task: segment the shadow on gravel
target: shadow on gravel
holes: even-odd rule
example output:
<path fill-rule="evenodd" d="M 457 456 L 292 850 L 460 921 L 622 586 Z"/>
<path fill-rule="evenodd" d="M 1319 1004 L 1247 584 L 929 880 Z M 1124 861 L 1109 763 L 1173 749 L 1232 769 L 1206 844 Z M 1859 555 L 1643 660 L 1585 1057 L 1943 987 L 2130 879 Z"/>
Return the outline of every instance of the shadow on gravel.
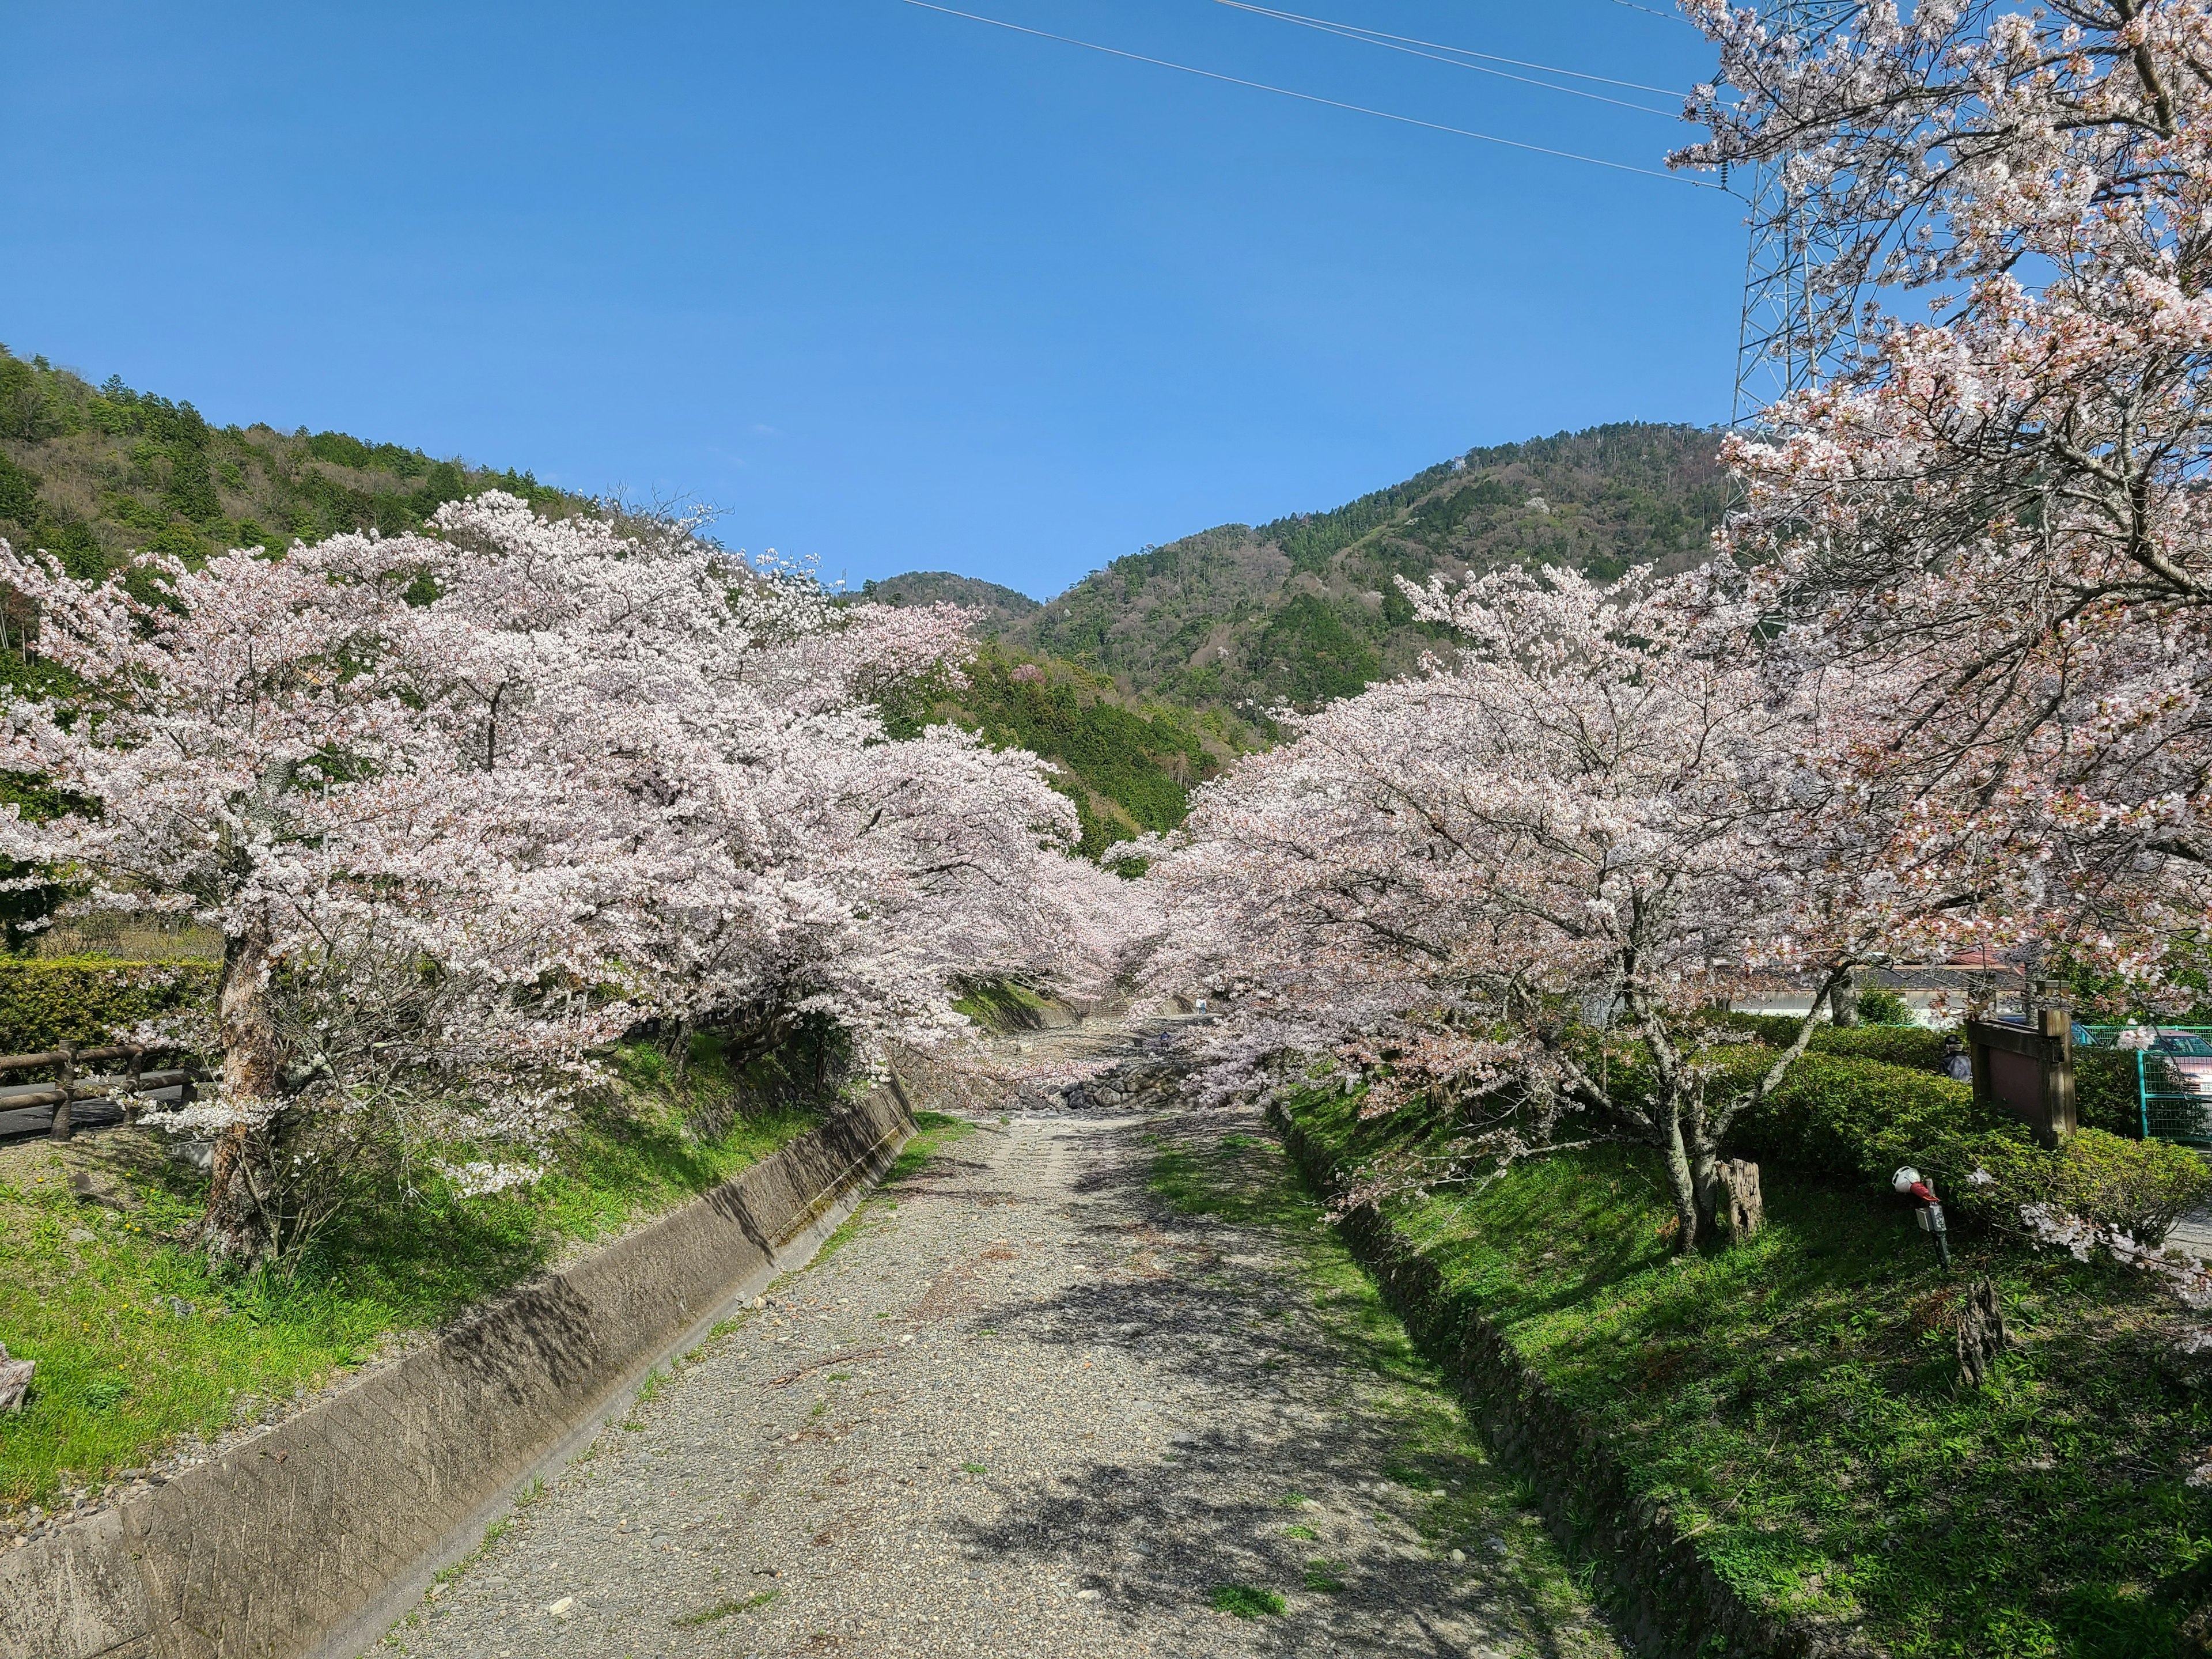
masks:
<path fill-rule="evenodd" d="M 1048 1494 L 1014 1490 L 1006 1520 L 954 1530 L 971 1549 L 1071 1572 L 1133 1628 L 1147 1604 L 1204 1609 L 1218 1586 L 1247 1586 L 1286 1597 L 1286 1614 L 1238 1622 L 1237 1648 L 1268 1653 L 1482 1654 L 1482 1642 L 1559 1659 L 1590 1652 L 1586 1613 L 1564 1626 L 1495 1535 L 1499 1516 L 1522 1516 L 1522 1503 L 1504 1473 L 1464 1450 L 1409 1443 L 1405 1415 L 1371 1409 L 1376 1390 L 1428 1384 L 1428 1370 L 1390 1322 L 1394 1340 L 1367 1340 L 1357 1320 L 1329 1328 L 1315 1316 L 1312 1289 L 1266 1234 L 1272 1226 L 1312 1224 L 1310 1203 L 1262 1204 L 1256 1232 L 1213 1216 L 1179 1212 L 1155 1198 L 1159 1166 L 1187 1137 L 1140 1143 L 1133 1128 L 1102 1127 L 1072 1138 L 1087 1164 L 1077 1190 L 1115 1203 L 1073 1209 L 1079 1237 L 1100 1258 L 1104 1274 L 1042 1304 L 996 1304 L 961 1322 L 1069 1351 L 1072 1368 L 1086 1354 L 1121 1348 L 1139 1355 L 1161 1393 L 1194 1387 L 1223 1395 L 1222 1423 L 1194 1419 L 1175 1436 L 1173 1461 L 1138 1469 L 1099 1465 Z"/>

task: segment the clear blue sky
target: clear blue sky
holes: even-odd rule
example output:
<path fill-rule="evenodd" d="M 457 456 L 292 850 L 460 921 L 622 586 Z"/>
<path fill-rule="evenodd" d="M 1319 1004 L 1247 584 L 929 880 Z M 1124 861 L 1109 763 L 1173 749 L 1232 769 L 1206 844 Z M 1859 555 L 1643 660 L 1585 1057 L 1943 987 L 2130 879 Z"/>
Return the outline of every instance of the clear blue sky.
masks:
<path fill-rule="evenodd" d="M 197 404 L 216 421 L 328 427 L 517 468 L 574 488 L 708 500 L 731 544 L 817 556 L 829 577 L 951 568 L 1047 596 L 1113 556 L 1216 523 L 1331 506 L 1468 447 L 1622 418 L 1725 418 L 1744 249 L 1739 204 L 1723 196 L 1315 106 L 878 0 L 337 6 L 0 2 L 9 96 L 0 102 L 0 341 Z M 1687 130 L 1671 122 L 1345 41 L 1200 0 L 966 0 L 968 10 L 1449 125 L 1652 166 Z M 1290 9 L 1668 88 L 1711 70 L 1694 31 L 1613 0 L 1279 0 Z"/>

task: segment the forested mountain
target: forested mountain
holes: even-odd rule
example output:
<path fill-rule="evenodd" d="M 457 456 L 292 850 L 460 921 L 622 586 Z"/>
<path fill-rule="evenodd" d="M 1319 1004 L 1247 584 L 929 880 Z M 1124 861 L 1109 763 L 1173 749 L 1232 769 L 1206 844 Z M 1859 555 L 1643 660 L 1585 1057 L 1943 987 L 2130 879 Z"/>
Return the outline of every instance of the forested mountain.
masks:
<path fill-rule="evenodd" d="M 1698 558 L 1728 495 L 1714 431 L 1682 425 L 1623 423 L 1472 452 L 1332 511 L 1292 515 L 1255 526 L 1227 525 L 1116 560 L 1034 612 L 1000 624 L 1006 642 L 1106 672 L 1140 697 L 1252 713 L 1284 703 L 1311 706 L 1413 667 L 1433 636 L 1415 622 L 1393 578 L 1483 571 L 1511 563 L 1563 565 L 1607 580 L 1637 563 L 1684 564 Z"/>
<path fill-rule="evenodd" d="M 953 604 L 977 613 L 983 631 L 994 634 L 1042 611 L 1042 602 L 1016 590 L 985 580 L 947 572 L 914 572 L 884 580 L 869 580 L 861 586 L 861 598 L 893 605 Z"/>
<path fill-rule="evenodd" d="M 912 732 L 926 722 L 948 720 L 981 733 L 994 746 L 1025 748 L 1054 763 L 1062 791 L 1075 803 L 1081 823 L 1083 853 L 1094 858 L 1115 841 L 1180 825 L 1187 813 L 1188 787 L 1218 775 L 1254 738 L 1241 723 L 1212 708 L 1200 710 L 1137 698 L 1097 670 L 1006 647 L 992 640 L 964 669 L 957 684 L 942 679 L 888 710 L 895 734 Z"/>
<path fill-rule="evenodd" d="M 52 551 L 74 575 L 94 577 L 114 567 L 129 551 L 147 549 L 196 559 L 220 547 L 260 545 L 276 548 L 349 529 L 375 527 L 390 533 L 413 527 L 442 502 L 496 487 L 528 499 L 542 511 L 578 510 L 589 503 L 538 483 L 529 472 L 495 471 L 389 443 L 370 444 L 341 433 L 211 426 L 191 403 L 135 391 L 114 378 L 97 387 L 40 357 L 21 360 L 0 347 L 0 538 Z"/>

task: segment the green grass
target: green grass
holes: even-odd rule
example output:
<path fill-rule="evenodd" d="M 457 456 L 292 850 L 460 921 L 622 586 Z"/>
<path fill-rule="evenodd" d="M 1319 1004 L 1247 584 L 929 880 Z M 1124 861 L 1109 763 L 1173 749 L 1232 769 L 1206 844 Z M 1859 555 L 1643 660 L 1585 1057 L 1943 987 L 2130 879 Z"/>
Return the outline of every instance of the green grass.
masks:
<path fill-rule="evenodd" d="M 706 1609 L 672 1619 L 671 1624 L 677 1628 L 696 1628 L 733 1615 L 757 1611 L 766 1607 L 776 1599 L 780 1592 L 771 1589 L 742 1600 L 726 1600 Z"/>
<path fill-rule="evenodd" d="M 1305 1589 L 1313 1593 L 1332 1595 L 1341 1594 L 1346 1588 L 1340 1565 L 1323 1559 L 1315 1559 L 1307 1563 L 1303 1573 L 1303 1580 Z"/>
<path fill-rule="evenodd" d="M 1051 1004 L 1028 988 L 1011 981 L 994 980 L 976 983 L 951 1005 L 954 1009 L 989 1030 L 1006 1033 L 1037 1028 Z"/>
<path fill-rule="evenodd" d="M 1519 1636 L 1525 1649 L 1561 1656 L 1620 1651 L 1593 1616 L 1589 1589 L 1546 1530 L 1528 1492 L 1488 1457 L 1445 1381 L 1423 1354 L 1334 1229 L 1323 1225 L 1322 1207 L 1274 1140 L 1231 1133 L 1209 1143 L 1201 1130 L 1178 1127 L 1158 1136 L 1147 1176 L 1152 1195 L 1176 1210 L 1262 1232 L 1289 1271 L 1274 1294 L 1278 1311 L 1303 1308 L 1341 1353 L 1356 1390 L 1342 1405 L 1366 1427 L 1380 1431 L 1389 1450 L 1374 1471 L 1427 1495 L 1407 1517 L 1431 1551 L 1486 1549 L 1492 1538 L 1505 1541 L 1516 1589 L 1498 1613 L 1524 1621 Z M 1276 1502 L 1283 1510 L 1299 1511 L 1316 1501 L 1302 1490 L 1288 1490 Z M 1314 1528 L 1292 1521 L 1283 1527 L 1285 1536 L 1313 1539 Z M 1339 1571 L 1318 1563 L 1334 1583 Z"/>
<path fill-rule="evenodd" d="M 1280 1616 L 1285 1612 L 1285 1605 L 1281 1595 L 1273 1591 L 1233 1583 L 1215 1586 L 1209 1595 L 1210 1605 L 1217 1611 L 1243 1619 L 1255 1619 L 1266 1616 Z"/>
<path fill-rule="evenodd" d="M 417 1203 L 374 1205 L 348 1215 L 284 1273 L 220 1280 L 179 1237 L 198 1213 L 199 1189 L 153 1158 L 122 1174 L 141 1206 L 127 1216 L 72 1200 L 63 1155 L 40 1144 L 0 1153 L 0 1341 L 39 1365 L 26 1409 L 0 1418 L 0 1510 L 38 1501 L 149 1462 L 182 1435 L 211 1436 L 369 1360 L 392 1334 L 434 1327 L 471 1303 L 513 1285 L 573 1244 L 605 1238 L 709 1189 L 819 1121 L 807 1112 L 787 1109 L 734 1123 L 719 1140 L 699 1141 L 683 1128 L 692 1092 L 725 1082 L 710 1061 L 678 1082 L 652 1048 L 639 1044 L 618 1055 L 623 1104 L 580 1123 L 548 1176 L 531 1188 L 466 1200 L 419 1176 Z M 106 1136 L 78 1141 L 67 1156 L 81 1162 L 124 1141 Z"/>
<path fill-rule="evenodd" d="M 1601 1148 L 1523 1166 L 1476 1197 L 1437 1194 L 1393 1203 L 1390 1219 L 1445 1274 L 1447 1302 L 1435 1328 L 1453 1331 L 1477 1308 L 1624 1462 L 1639 1494 L 1666 1503 L 1721 1575 L 1759 1608 L 1864 1623 L 1899 1659 L 2144 1659 L 2181 1651 L 2178 1627 L 2205 1599 L 2212 1562 L 2212 1494 L 2186 1484 L 2212 1440 L 2212 1417 L 2199 1374 L 2174 1354 L 2177 1309 L 2139 1277 L 2114 1267 L 2008 1250 L 1954 1233 L 1960 1272 L 1945 1278 L 1901 1206 L 1765 1172 L 1767 1230 L 1749 1242 L 1678 1263 L 1662 1237 L 1671 1212 L 1648 1160 L 1624 1148 Z M 1964 1283 L 1984 1273 L 1995 1279 L 2021 1345 L 1985 1392 L 1958 1388 L 1950 1322 Z M 1371 1156 L 1383 1131 L 1353 1123 L 1354 1100 L 1297 1103 L 1297 1120 L 1340 1157 Z"/>

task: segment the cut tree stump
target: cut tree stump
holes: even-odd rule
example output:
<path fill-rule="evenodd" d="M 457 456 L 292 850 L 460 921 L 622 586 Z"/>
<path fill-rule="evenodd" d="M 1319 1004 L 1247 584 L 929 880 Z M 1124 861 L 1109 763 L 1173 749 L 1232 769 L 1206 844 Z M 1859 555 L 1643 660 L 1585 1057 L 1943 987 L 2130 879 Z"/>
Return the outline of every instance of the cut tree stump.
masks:
<path fill-rule="evenodd" d="M 1732 1235 L 1739 1240 L 1754 1236 L 1763 1225 L 1763 1200 L 1757 1164 L 1735 1158 L 1721 1162 L 1717 1168 L 1717 1179 L 1728 1199 L 1727 1210 Z"/>
<path fill-rule="evenodd" d="M 1971 1387 L 1980 1388 L 1992 1373 L 1996 1358 L 2010 1346 L 2010 1340 L 1992 1280 L 1984 1277 L 1969 1288 L 1962 1304 L 1957 1328 L 1956 1346 L 1962 1382 Z"/>
<path fill-rule="evenodd" d="M 10 1359 L 4 1345 L 0 1345 L 0 1411 L 17 1412 L 21 1410 L 35 1365 L 35 1361 Z"/>

